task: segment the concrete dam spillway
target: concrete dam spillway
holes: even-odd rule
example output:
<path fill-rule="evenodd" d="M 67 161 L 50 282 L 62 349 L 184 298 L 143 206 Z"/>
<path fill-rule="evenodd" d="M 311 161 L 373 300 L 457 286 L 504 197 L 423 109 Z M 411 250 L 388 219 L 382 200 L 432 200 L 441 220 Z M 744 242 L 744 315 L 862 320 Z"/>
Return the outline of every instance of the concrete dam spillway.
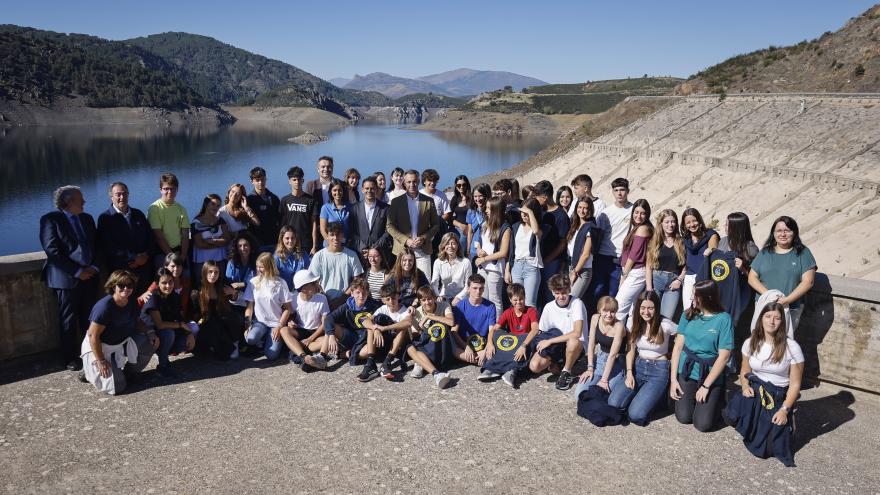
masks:
<path fill-rule="evenodd" d="M 676 97 L 677 102 L 639 120 L 580 145 L 520 177 L 524 185 L 547 179 L 557 185 L 566 184 L 578 173 L 589 173 L 594 181 L 593 192 L 610 201 L 610 182 L 617 177 L 627 177 L 631 184 L 631 200 L 646 198 L 655 210 L 669 207 L 680 213 L 685 207 L 697 207 L 708 221 L 716 220 L 723 235 L 725 215 L 736 210 L 749 214 L 756 243 L 763 245 L 773 219 L 780 215 L 790 215 L 798 221 L 803 242 L 814 252 L 820 272 L 880 282 L 880 237 L 875 233 L 880 225 L 880 217 L 873 215 L 880 206 L 880 95 L 805 94 L 777 95 L 755 95 Z M 630 97 L 631 101 L 651 97 Z"/>

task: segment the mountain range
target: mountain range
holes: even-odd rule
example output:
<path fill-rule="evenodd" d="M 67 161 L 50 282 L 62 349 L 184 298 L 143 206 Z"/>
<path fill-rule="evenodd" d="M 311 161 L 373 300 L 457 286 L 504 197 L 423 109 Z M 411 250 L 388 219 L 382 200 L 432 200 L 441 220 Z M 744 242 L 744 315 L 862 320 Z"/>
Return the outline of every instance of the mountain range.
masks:
<path fill-rule="evenodd" d="M 330 81 L 346 89 L 378 92 L 391 98 L 395 98 L 414 93 L 431 93 L 448 96 L 470 96 L 511 86 L 513 90 L 517 91 L 530 86 L 544 85 L 548 83 L 538 79 L 509 72 L 499 71 L 477 70 L 465 68 L 414 78 L 404 78 L 380 72 L 375 72 L 364 76 L 356 75 L 351 79 L 337 78 Z"/>

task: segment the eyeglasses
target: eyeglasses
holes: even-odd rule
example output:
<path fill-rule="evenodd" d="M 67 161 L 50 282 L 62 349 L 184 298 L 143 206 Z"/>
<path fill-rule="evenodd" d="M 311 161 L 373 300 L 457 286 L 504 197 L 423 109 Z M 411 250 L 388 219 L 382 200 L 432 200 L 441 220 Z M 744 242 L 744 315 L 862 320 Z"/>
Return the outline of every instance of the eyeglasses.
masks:
<path fill-rule="evenodd" d="M 456 186 L 456 188 L 461 188 L 465 186 L 465 183 L 457 183 Z"/>
<path fill-rule="evenodd" d="M 119 283 L 115 286 L 120 290 L 131 290 L 135 289 L 133 284 L 123 283 Z"/>

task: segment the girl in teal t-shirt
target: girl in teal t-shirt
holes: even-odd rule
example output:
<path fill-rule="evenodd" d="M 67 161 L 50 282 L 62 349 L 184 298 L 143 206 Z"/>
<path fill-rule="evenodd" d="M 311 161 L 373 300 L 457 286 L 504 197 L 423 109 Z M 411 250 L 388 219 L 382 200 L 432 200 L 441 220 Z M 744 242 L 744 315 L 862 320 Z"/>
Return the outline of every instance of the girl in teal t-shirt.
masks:
<path fill-rule="evenodd" d="M 687 310 L 680 320 L 672 356 L 670 397 L 676 401 L 675 412 L 678 421 L 685 424 L 692 423 L 700 431 L 708 431 L 713 427 L 723 402 L 726 364 L 734 345 L 732 318 L 722 309 L 718 285 L 710 279 L 695 284 L 692 307 Z"/>

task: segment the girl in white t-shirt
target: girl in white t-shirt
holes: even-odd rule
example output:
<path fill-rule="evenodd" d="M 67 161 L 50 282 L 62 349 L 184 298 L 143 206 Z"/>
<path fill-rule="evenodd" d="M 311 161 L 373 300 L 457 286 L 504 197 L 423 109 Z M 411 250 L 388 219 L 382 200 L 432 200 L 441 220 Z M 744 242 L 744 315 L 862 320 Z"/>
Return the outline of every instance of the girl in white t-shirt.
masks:
<path fill-rule="evenodd" d="M 743 344 L 741 374 L 739 378 L 742 393 L 734 393 L 723 413 L 725 421 L 743 435 L 744 446 L 754 455 L 765 459 L 770 453 L 788 467 L 795 466 L 791 446 L 793 431 L 791 420 L 791 410 L 800 392 L 804 365 L 804 357 L 800 346 L 786 335 L 785 306 L 774 302 L 766 305 L 761 311 L 751 335 Z"/>
<path fill-rule="evenodd" d="M 788 422 L 788 414 L 797 398 L 800 391 L 805 360 L 800 345 L 788 336 L 785 327 L 784 307 L 777 303 L 770 303 L 763 308 L 752 334 L 743 344 L 742 349 L 743 358 L 739 380 L 744 397 L 754 397 L 754 392 L 746 375 L 753 373 L 757 378 L 781 388 L 788 387 L 785 401 L 773 418 L 773 424 L 784 425 Z"/>
<path fill-rule="evenodd" d="M 315 353 L 320 352 L 321 342 L 316 342 L 318 330 L 323 328 L 325 319 L 330 310 L 328 301 L 326 296 L 320 292 L 319 277 L 307 270 L 300 270 L 293 277 L 293 285 L 297 291 L 291 301 L 291 315 L 286 326 L 281 329 L 281 337 L 290 351 L 289 358 L 294 364 L 301 365 L 307 360 L 307 351 Z"/>
<path fill-rule="evenodd" d="M 262 253 L 256 260 L 257 277 L 252 278 L 246 290 L 245 299 L 249 303 L 245 312 L 246 326 L 245 339 L 248 345 L 261 346 L 267 358 L 273 360 L 279 356 L 284 346 L 281 334 L 281 329 L 286 327 L 291 313 L 291 294 L 285 281 L 279 277 L 276 265 L 271 253 Z"/>

